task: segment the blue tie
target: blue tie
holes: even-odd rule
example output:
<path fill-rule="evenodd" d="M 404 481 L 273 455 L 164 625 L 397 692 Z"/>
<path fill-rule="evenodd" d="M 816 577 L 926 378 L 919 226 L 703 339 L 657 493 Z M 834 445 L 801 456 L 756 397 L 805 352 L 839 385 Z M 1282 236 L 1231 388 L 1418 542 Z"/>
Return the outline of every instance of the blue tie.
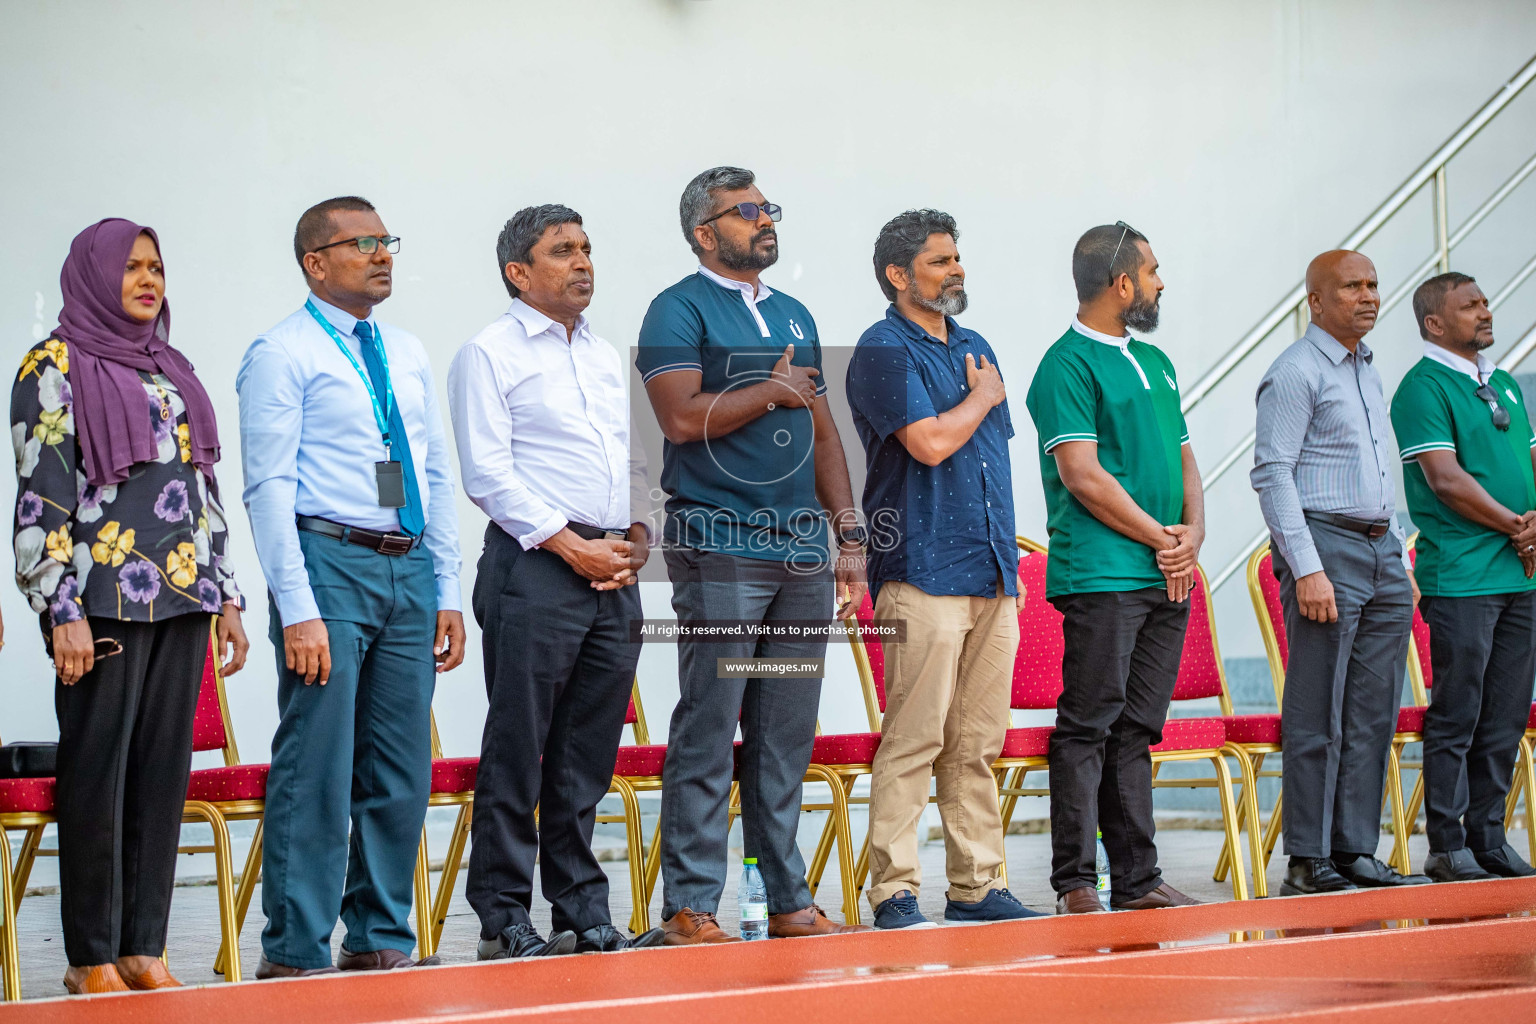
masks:
<path fill-rule="evenodd" d="M 421 499 L 408 438 L 396 401 L 390 403 L 388 426 L 391 440 L 391 457 L 402 463 L 406 504 L 399 511 L 401 530 L 416 537 L 423 532 L 425 524 Z M 365 321 L 357 321 L 356 332 L 361 341 L 363 360 L 380 401 L 388 401 L 389 379 L 380 350 L 379 342 L 371 325 Z"/>

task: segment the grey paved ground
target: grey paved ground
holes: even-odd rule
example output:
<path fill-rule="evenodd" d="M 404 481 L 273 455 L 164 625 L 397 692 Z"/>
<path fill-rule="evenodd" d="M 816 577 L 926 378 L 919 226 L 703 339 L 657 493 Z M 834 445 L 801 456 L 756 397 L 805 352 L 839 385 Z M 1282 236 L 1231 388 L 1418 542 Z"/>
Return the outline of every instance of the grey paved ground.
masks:
<path fill-rule="evenodd" d="M 221 978 L 210 970 L 220 937 L 215 888 L 207 885 L 183 885 L 177 889 L 171 915 L 169 957 L 173 971 L 188 984 L 220 983 Z M 59 920 L 59 899 L 56 893 L 29 896 L 22 903 L 18 926 L 24 997 L 33 998 L 63 994 L 61 979 L 66 966 Z M 1166 829 L 1158 835 L 1163 872 L 1171 884 L 1202 900 L 1217 901 L 1231 899 L 1231 887 L 1211 881 L 1211 872 L 1220 841 L 1220 832 L 1198 829 Z M 1050 856 L 1048 834 L 1009 835 L 1007 845 L 1010 887 L 1026 905 L 1041 911 L 1053 910 L 1054 900 L 1047 881 Z M 444 930 L 440 953 L 449 963 L 473 960 L 479 925 L 463 896 L 463 872 Z M 928 841 L 922 848 L 922 867 L 929 884 L 920 894 L 920 904 L 931 919 L 942 920 L 944 855 L 942 841 Z M 611 882 L 611 912 L 616 923 L 626 922 L 632 905 L 626 862 L 616 859 L 605 863 Z M 241 939 L 242 955 L 248 978 L 260 958 L 259 937 L 263 921 L 258 890 Z M 833 918 L 841 918 L 841 895 L 834 863 L 816 900 Z M 732 871 L 720 911 L 720 919 L 734 930 L 736 874 Z M 800 836 L 808 854 L 824 815 L 808 813 Z M 432 855 L 441 858 L 448 819 L 433 818 Z M 536 898 L 533 916 L 539 929 L 548 929 L 548 905 Z M 1412 859 L 1418 866 L 1427 850 L 1423 835 L 1411 839 Z M 52 865 L 44 860 L 33 878 L 34 887 L 51 881 Z M 1271 889 L 1277 888 L 1284 857 L 1275 856 L 1269 874 Z M 611 834 L 600 837 L 608 854 L 619 853 Z M 1525 833 L 1515 831 L 1510 838 L 1519 850 L 1525 850 Z M 659 912 L 659 890 L 651 906 L 653 921 Z M 862 839 L 862 821 L 855 819 L 855 835 Z M 243 854 L 243 841 L 237 835 L 237 861 Z M 1388 853 L 1388 838 L 1384 836 L 1379 853 Z M 333 941 L 338 947 L 342 937 L 338 932 Z M 739 825 L 732 838 L 739 844 Z"/>

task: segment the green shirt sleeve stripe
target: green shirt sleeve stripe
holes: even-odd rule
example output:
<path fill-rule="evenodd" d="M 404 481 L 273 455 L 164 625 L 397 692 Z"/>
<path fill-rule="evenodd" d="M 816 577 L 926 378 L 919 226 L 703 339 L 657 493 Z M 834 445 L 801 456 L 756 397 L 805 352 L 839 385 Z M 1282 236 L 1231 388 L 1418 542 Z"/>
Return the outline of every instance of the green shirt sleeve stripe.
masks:
<path fill-rule="evenodd" d="M 1457 451 L 1454 442 L 1442 440 L 1436 440 L 1402 448 L 1401 453 L 1401 460 L 1408 463 L 1419 453 L 1431 450 L 1446 450 Z"/>
<path fill-rule="evenodd" d="M 1060 444 L 1068 441 L 1089 440 L 1097 442 L 1097 433 L 1066 433 L 1057 436 L 1046 442 L 1043 449 L 1048 452 Z"/>

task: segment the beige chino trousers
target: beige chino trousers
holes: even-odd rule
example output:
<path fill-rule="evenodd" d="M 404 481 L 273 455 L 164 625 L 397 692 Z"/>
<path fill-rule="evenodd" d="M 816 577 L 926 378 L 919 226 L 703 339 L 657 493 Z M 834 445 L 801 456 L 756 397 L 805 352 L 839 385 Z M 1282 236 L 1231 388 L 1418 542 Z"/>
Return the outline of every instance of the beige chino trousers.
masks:
<path fill-rule="evenodd" d="M 884 583 L 874 609 L 876 619 L 905 621 L 905 643 L 884 646 L 887 699 L 880 745 L 873 763 L 869 817 L 871 886 L 868 895 L 872 908 L 904 889 L 918 896 L 921 882 L 917 825 L 929 800 L 930 778 L 935 780 L 945 839 L 949 900 L 974 903 L 1002 884 L 1003 836 L 997 789 L 991 765 L 999 756 L 1009 723 L 1011 681 L 1019 633 L 1015 602 L 999 585 L 996 598 L 930 595 L 905 582 Z"/>

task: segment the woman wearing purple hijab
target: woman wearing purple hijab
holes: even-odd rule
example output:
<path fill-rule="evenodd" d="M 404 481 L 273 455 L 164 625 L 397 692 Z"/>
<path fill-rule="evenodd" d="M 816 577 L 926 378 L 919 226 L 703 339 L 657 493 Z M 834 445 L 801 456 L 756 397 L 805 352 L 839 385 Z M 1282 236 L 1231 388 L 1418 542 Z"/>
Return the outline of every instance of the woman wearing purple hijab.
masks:
<path fill-rule="evenodd" d="M 11 420 L 19 476 L 14 535 L 18 584 L 36 611 L 57 672 L 55 700 L 60 731 L 56 788 L 62 914 L 67 957 L 66 988 L 75 993 L 178 986 L 158 957 L 164 949 L 180 827 L 190 771 L 194 717 L 208 645 L 209 616 L 214 614 L 227 675 L 242 668 L 248 647 L 239 615 L 243 602 L 225 555 L 227 528 L 213 471 L 220 447 L 212 404 L 187 359 L 168 343 L 170 320 L 157 235 L 151 229 L 115 217 L 95 224 L 75 236 L 61 274 L 63 306 L 57 330 L 25 355 L 12 393 Z"/>

